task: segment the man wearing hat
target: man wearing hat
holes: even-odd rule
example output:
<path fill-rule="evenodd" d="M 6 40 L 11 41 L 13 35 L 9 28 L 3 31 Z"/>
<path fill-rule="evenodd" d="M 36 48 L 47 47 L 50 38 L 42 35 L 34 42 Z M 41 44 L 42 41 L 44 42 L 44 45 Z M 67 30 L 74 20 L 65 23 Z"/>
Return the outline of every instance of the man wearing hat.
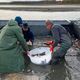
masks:
<path fill-rule="evenodd" d="M 21 17 L 20 16 L 16 16 L 15 19 L 15 20 L 18 24 L 18 26 L 22 27 L 23 22 Z"/>
<path fill-rule="evenodd" d="M 28 24 L 27 23 L 23 23 L 22 30 L 22 31 L 24 35 L 24 37 L 27 43 L 30 50 L 31 50 L 34 40 L 34 34 L 33 33 L 28 26 Z"/>
<path fill-rule="evenodd" d="M 59 44 L 59 48 L 53 53 L 52 60 L 52 62 L 50 63 L 54 64 L 58 62 L 63 59 L 64 59 L 64 58 L 66 54 L 68 49 L 71 47 L 72 43 L 71 39 L 68 33 L 65 28 L 60 25 L 54 25 L 52 21 L 48 20 L 46 22 L 46 28 L 51 32 L 53 39 L 53 40 L 55 43 L 54 42 L 54 47 L 58 46 Z"/>

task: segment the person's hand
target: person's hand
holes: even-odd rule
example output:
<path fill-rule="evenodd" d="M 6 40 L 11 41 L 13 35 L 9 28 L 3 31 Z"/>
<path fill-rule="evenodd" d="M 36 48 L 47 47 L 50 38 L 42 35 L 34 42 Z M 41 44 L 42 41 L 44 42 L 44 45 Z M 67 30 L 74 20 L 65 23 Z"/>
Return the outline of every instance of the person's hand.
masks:
<path fill-rule="evenodd" d="M 29 40 L 27 43 L 27 45 L 32 45 L 32 42 Z"/>
<path fill-rule="evenodd" d="M 61 44 L 58 44 L 58 47 L 61 47 Z"/>
<path fill-rule="evenodd" d="M 47 47 L 48 47 L 51 45 L 47 44 L 47 42 L 42 43 Z"/>
<path fill-rule="evenodd" d="M 29 55 L 29 51 L 25 51 L 27 52 L 24 52 L 24 54 Z"/>
<path fill-rule="evenodd" d="M 29 55 L 29 51 L 27 51 L 26 54 Z"/>
<path fill-rule="evenodd" d="M 48 41 L 43 44 L 46 44 L 48 46 L 54 45 L 54 42 L 52 41 Z"/>

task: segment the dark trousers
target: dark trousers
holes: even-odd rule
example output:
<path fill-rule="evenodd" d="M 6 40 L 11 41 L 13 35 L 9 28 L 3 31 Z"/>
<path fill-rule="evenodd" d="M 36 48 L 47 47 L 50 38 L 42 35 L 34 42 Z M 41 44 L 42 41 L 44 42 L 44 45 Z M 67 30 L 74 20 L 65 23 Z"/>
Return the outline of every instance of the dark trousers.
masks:
<path fill-rule="evenodd" d="M 70 44 L 62 43 L 60 47 L 54 52 L 52 56 L 52 61 L 54 58 L 58 59 L 56 58 L 61 58 L 65 57 L 66 54 L 68 49 L 70 48 L 72 44 Z"/>

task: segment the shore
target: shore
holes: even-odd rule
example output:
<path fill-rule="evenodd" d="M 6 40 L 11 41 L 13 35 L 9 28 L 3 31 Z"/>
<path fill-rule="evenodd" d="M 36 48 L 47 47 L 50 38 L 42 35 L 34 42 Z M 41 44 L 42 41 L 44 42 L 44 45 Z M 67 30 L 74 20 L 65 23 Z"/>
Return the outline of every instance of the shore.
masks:
<path fill-rule="evenodd" d="M 10 10 L 6 10 L 0 9 L 0 20 L 9 20 L 13 18 L 13 20 L 16 16 L 20 16 L 25 20 L 48 20 L 46 19 L 55 20 L 68 20 L 66 21 L 73 20 L 80 19 L 80 11 L 70 11 L 62 12 L 64 11 L 53 12 L 49 12 L 35 11 L 20 11 Z"/>

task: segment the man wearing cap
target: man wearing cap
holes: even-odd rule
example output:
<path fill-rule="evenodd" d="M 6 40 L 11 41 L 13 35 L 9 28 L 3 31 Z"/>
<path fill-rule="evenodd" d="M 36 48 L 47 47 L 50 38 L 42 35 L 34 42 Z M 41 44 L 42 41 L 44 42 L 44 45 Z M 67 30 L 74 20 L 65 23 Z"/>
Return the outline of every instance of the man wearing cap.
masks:
<path fill-rule="evenodd" d="M 51 32 L 53 39 L 53 40 L 55 43 L 54 42 L 54 47 L 55 47 L 59 45 L 59 47 L 53 54 L 52 58 L 52 62 L 50 63 L 54 64 L 58 62 L 64 58 L 66 53 L 67 53 L 67 50 L 71 47 L 72 43 L 71 39 L 68 33 L 65 28 L 60 25 L 54 25 L 52 21 L 48 20 L 46 22 L 46 28 Z"/>
<path fill-rule="evenodd" d="M 22 31 L 24 35 L 24 37 L 27 43 L 30 50 L 31 50 L 34 40 L 34 36 L 33 33 L 28 26 L 28 24 L 27 23 L 23 23 L 22 30 Z"/>
<path fill-rule="evenodd" d="M 15 19 L 15 20 L 18 24 L 18 26 L 22 27 L 23 22 L 21 17 L 20 16 L 16 16 Z"/>

